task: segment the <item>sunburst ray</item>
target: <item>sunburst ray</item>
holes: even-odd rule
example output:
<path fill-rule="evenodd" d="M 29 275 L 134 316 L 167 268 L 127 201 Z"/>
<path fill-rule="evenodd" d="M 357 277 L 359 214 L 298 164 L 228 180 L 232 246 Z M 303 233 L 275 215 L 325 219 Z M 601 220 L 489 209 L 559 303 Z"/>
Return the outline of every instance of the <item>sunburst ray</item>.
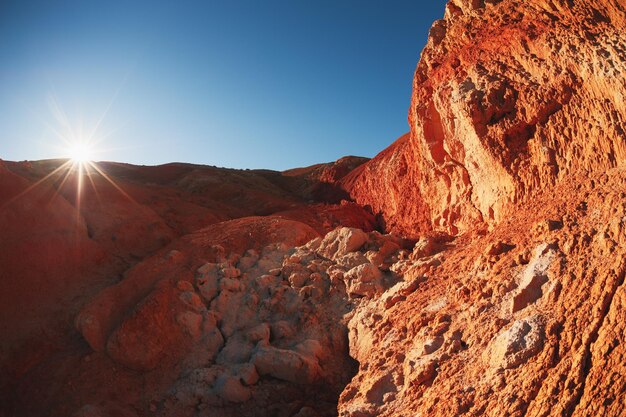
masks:
<path fill-rule="evenodd" d="M 100 169 L 96 163 L 92 162 L 88 162 L 89 166 L 93 168 L 114 187 L 125 197 L 129 200 L 135 204 L 139 204 L 124 190 L 111 178 L 101 169 Z"/>
<path fill-rule="evenodd" d="M 71 165 L 72 162 L 69 160 L 64 163 L 42 178 L 29 186 L 24 190 L 15 196 L 10 199 L 0 206 L 0 210 L 6 207 L 25 195 L 44 182 L 52 177 L 52 176 Z"/>

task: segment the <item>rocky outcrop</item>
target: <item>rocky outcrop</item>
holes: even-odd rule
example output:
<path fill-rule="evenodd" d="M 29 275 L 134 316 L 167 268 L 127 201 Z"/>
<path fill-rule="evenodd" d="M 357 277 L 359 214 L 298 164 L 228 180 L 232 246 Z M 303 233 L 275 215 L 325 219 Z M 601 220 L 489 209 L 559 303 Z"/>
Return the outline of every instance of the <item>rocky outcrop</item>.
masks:
<path fill-rule="evenodd" d="M 392 266 L 404 283 L 359 306 L 349 323 L 351 355 L 360 362 L 359 372 L 341 395 L 339 409 L 341 416 L 452 415 L 520 416 L 525 415 L 624 415 L 623 337 L 616 322 L 623 314 L 622 293 L 625 273 L 619 242 L 623 241 L 625 125 L 624 78 L 626 71 L 626 9 L 620 1 L 451 1 L 447 5 L 444 18 L 434 23 L 415 75 L 409 118 L 411 132 L 345 178 L 343 184 L 357 202 L 370 206 L 388 229 L 415 238 L 434 232 L 464 236 L 428 252 L 428 238 L 422 238 L 408 258 Z M 405 286 L 414 290 L 402 293 Z"/>
<path fill-rule="evenodd" d="M 222 290 L 237 295 L 240 282 L 233 269 L 222 270 L 219 264 L 252 249 L 259 251 L 276 241 L 292 248 L 342 225 L 372 231 L 374 217 L 355 203 L 330 204 L 322 200 L 312 201 L 304 190 L 315 182 L 269 170 L 235 170 L 185 164 L 170 164 L 148 168 L 116 163 L 101 163 L 83 172 L 82 188 L 78 194 L 78 167 L 66 161 L 3 162 L 0 164 L 0 274 L 2 283 L 0 315 L 0 414 L 27 416 L 48 415 L 66 416 L 75 413 L 118 413 L 114 398 L 122 398 L 124 403 L 134 403 L 144 374 L 158 373 L 159 366 L 185 356 L 192 362 L 212 359 L 225 341 L 217 324 L 221 318 L 199 307 L 198 296 L 205 305 L 215 300 L 221 306 L 230 306 L 228 297 L 219 295 Z M 173 374 L 167 372 L 148 379 L 143 392 L 163 392 Z M 194 282 L 198 269 L 209 263 L 217 264 L 216 271 L 209 267 L 193 292 L 178 282 Z M 227 398 L 236 398 L 231 378 L 218 383 Z M 348 167 L 359 158 L 349 158 L 337 166 L 336 175 L 342 175 L 340 167 Z M 196 353 L 193 346 L 204 342 L 205 350 Z"/>
<path fill-rule="evenodd" d="M 334 414 L 338 394 L 355 372 L 353 361 L 348 354 L 347 317 L 355 308 L 377 298 L 399 278 L 389 267 L 406 253 L 397 238 L 346 227 L 335 229 L 322 238 L 305 225 L 285 220 L 261 218 L 249 218 L 229 222 L 198 232 L 169 251 L 150 258 L 139 265 L 120 283 L 105 290 L 83 309 L 77 320 L 78 329 L 95 350 L 103 350 L 114 363 L 141 373 L 153 398 L 153 415 L 186 416 L 200 409 L 200 415 L 229 415 L 236 410 L 244 415 L 253 415 L 261 408 L 263 416 L 271 412 L 262 402 L 272 393 L 280 394 L 275 404 L 309 413 Z M 237 247 L 236 242 L 220 240 L 242 235 L 237 229 L 243 225 L 249 232 L 240 250 L 226 254 L 214 248 Z M 197 265 L 201 252 L 211 257 L 210 261 Z M 301 401 L 302 392 L 307 392 L 307 399 Z"/>
<path fill-rule="evenodd" d="M 429 256 L 417 249 L 390 267 L 398 274 L 399 283 L 357 307 L 349 322 L 350 354 L 360 362 L 359 372 L 342 393 L 339 404 L 340 416 L 456 415 L 515 416 L 531 415 L 622 416 L 626 407 L 624 387 L 626 376 L 622 363 L 626 341 L 618 320 L 624 313 L 624 267 L 622 244 L 626 239 L 625 213 L 626 177 L 623 167 L 605 173 L 584 177 L 538 192 L 536 200 L 519 208 L 489 233 L 466 235 L 439 247 L 439 252 Z M 435 256 L 439 261 L 424 268 L 424 261 Z"/>
<path fill-rule="evenodd" d="M 512 0 L 450 0 L 443 19 L 434 23 L 415 76 L 409 119 L 411 131 L 369 162 L 351 156 L 333 163 L 285 172 L 232 170 L 176 164 L 159 167 L 101 164 L 108 174 L 90 172 L 90 187 L 77 192 L 77 177 L 70 172 L 64 177 L 56 160 L 31 163 L 0 162 L 0 222 L 1 330 L 0 414 L 27 416 L 328 416 L 357 417 L 418 415 L 439 416 L 621 416 L 626 408 L 625 328 L 626 224 L 625 116 L 626 8 L 620 1 Z M 398 235 L 375 232 L 373 214 L 380 225 Z M 345 201 L 347 191 L 357 202 Z"/>
<path fill-rule="evenodd" d="M 133 403 L 140 409 L 151 409 L 152 415 L 248 415 L 272 413 L 271 403 L 288 415 L 332 415 L 339 391 L 338 411 L 340 416 L 457 415 L 622 415 L 624 407 L 623 333 L 619 323 L 623 313 L 624 253 L 626 176 L 622 168 L 538 192 L 537 200 L 520 208 L 490 232 L 467 235 L 454 239 L 432 236 L 421 239 L 411 248 L 397 237 L 345 227 L 316 238 L 305 231 L 295 235 L 293 246 L 280 244 L 297 225 L 266 219 L 250 219 L 246 229 L 260 228 L 253 239 L 258 245 L 228 256 L 197 263 L 201 253 L 211 253 L 209 243 L 222 242 L 213 230 L 200 232 L 173 250 L 145 262 L 159 279 L 146 296 L 126 310 L 108 340 L 104 358 L 134 371 L 117 371 L 121 382 L 138 370 L 143 382 L 140 398 Z M 232 238 L 240 224 L 226 223 L 223 237 Z M 178 270 L 165 270 L 157 257 L 182 265 Z M 281 229 L 278 243 L 261 240 Z"/>
<path fill-rule="evenodd" d="M 491 342 L 483 354 L 484 361 L 494 368 L 499 369 L 510 369 L 515 368 L 524 363 L 528 362 L 531 357 L 541 351 L 545 336 L 541 316 L 537 315 L 515 321 L 509 329 L 497 335 Z"/>
<path fill-rule="evenodd" d="M 448 3 L 444 18 L 434 23 L 415 74 L 409 117 L 411 133 L 362 167 L 346 186 L 357 202 L 370 205 L 384 220 L 388 230 L 414 236 L 431 229 L 456 234 L 501 221 L 513 205 L 531 198 L 537 191 L 577 174 L 600 171 L 620 165 L 626 155 L 624 88 L 622 80 L 626 72 L 626 14 L 623 4 L 617 0 L 589 1 L 476 1 L 454 0 Z"/>
<path fill-rule="evenodd" d="M 150 315 L 158 316 L 157 312 L 161 310 L 174 310 L 171 299 L 175 296 L 166 292 L 155 296 L 152 289 L 166 276 L 183 278 L 195 274 L 200 295 L 208 302 L 212 301 L 218 293 L 217 277 L 223 277 L 229 281 L 222 281 L 222 286 L 231 285 L 231 290 L 236 291 L 237 281 L 232 280 L 240 275 L 236 269 L 223 269 L 217 264 L 196 265 L 204 259 L 219 263 L 233 256 L 240 256 L 250 249 L 259 250 L 272 242 L 280 242 L 286 246 L 291 246 L 303 243 L 318 235 L 315 231 L 307 225 L 293 221 L 269 217 L 271 218 L 249 218 L 239 219 L 214 225 L 190 235 L 178 242 L 177 246 L 158 256 L 152 257 L 129 270 L 124 280 L 103 290 L 81 310 L 76 319 L 76 327 L 95 351 L 103 351 L 109 342 L 107 350 L 111 351 L 111 346 L 117 346 L 118 342 L 111 343 L 111 334 L 125 317 L 144 299 L 141 309 L 149 309 L 143 313 L 136 312 L 138 323 L 134 327 L 143 332 L 141 320 L 150 320 Z M 163 319 L 171 320 L 167 324 L 163 322 L 158 326 L 162 328 L 154 336 L 155 343 L 164 344 L 167 340 L 175 318 L 168 315 Z M 167 348 L 160 346 L 156 348 L 159 352 L 139 368 L 152 368 L 160 359 L 159 355 L 167 352 Z M 150 306 L 154 306 L 157 310 L 151 312 Z M 137 343 L 141 343 L 142 337 L 137 337 Z M 229 248 L 229 252 L 225 253 L 225 247 Z M 197 271 L 192 270 L 197 265 Z"/>

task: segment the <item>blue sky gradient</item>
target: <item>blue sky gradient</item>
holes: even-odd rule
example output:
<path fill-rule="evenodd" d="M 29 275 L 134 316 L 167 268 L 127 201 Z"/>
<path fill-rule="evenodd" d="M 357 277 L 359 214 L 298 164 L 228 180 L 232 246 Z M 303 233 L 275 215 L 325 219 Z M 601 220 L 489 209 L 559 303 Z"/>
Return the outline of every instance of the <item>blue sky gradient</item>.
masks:
<path fill-rule="evenodd" d="M 99 139 L 95 159 L 151 165 L 177 161 L 230 167 L 284 169 L 334 160 L 345 155 L 373 156 L 406 131 L 413 73 L 432 21 L 443 16 L 445 1 L 222 1 L 61 1 L 7 0 L 0 5 L 0 158 L 11 160 L 33 160 L 67 156 L 67 150 L 58 136 L 84 138 L 97 126 L 95 137 Z"/>

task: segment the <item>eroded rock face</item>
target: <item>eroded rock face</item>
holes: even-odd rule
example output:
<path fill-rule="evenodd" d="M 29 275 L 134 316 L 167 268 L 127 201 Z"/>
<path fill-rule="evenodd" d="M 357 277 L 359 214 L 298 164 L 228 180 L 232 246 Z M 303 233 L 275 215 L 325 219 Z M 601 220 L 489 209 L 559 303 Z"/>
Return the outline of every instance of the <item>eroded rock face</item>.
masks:
<path fill-rule="evenodd" d="M 351 416 L 570 416 L 623 415 L 626 408 L 625 329 L 626 188 L 624 119 L 625 7 L 620 1 L 451 0 L 442 19 L 434 23 L 415 76 L 409 119 L 411 131 L 367 164 L 355 157 L 290 173 L 224 171 L 177 165 L 150 169 L 108 164 L 139 205 L 131 206 L 109 185 L 105 195 L 114 204 L 99 206 L 95 194 L 86 196 L 82 214 L 70 204 L 72 191 L 46 188 L 14 205 L 6 204 L 55 167 L 45 163 L 34 171 L 26 164 L 0 164 L 0 219 L 3 235 L 18 243 L 2 247 L 0 274 L 16 277 L 27 263 L 38 261 L 21 281 L 10 279 L 4 293 L 5 329 L 24 331 L 15 340 L 30 334 L 15 321 L 22 313 L 19 295 L 29 294 L 27 319 L 35 323 L 58 300 L 65 303 L 61 322 L 78 310 L 75 322 L 79 335 L 52 335 L 51 346 L 26 352 L 9 366 L 17 384 L 2 400 L 16 394 L 16 415 L 134 416 L 301 416 L 332 415 Z M 300 199 L 320 193 L 343 199 L 338 182 L 359 202 L 378 214 L 381 226 L 418 242 L 405 249 L 406 240 L 372 231 L 373 219 L 361 206 L 345 201 L 332 206 L 304 204 Z M 112 255 L 129 264 L 96 268 Z M 63 258 L 78 242 L 83 257 Z M 301 180 L 323 181 L 321 188 Z"/>
<path fill-rule="evenodd" d="M 347 316 L 355 307 L 372 302 L 399 279 L 390 268 L 402 253 L 401 240 L 395 237 L 353 228 L 338 228 L 319 238 L 305 225 L 283 219 L 251 218 L 232 222 L 197 233 L 171 249 L 140 264 L 120 283 L 103 291 L 77 317 L 77 327 L 95 350 L 103 350 L 114 363 L 141 373 L 151 385 L 159 381 L 160 390 L 150 392 L 155 415 L 186 416 L 197 410 L 204 410 L 200 415 L 228 415 L 236 410 L 253 416 L 260 406 L 264 413 L 271 413 L 261 405 L 269 395 L 279 395 L 275 403 L 302 413 L 334 414 L 338 394 L 355 372 L 354 364 L 348 353 Z M 221 250 L 225 238 L 232 249 L 237 242 L 239 226 L 248 231 L 246 242 L 237 253 Z M 198 261 L 207 253 L 212 254 L 210 262 Z M 307 392 L 310 398 L 301 402 L 302 392 Z M 278 242 L 266 244 L 269 236 L 274 238 Z"/>
<path fill-rule="evenodd" d="M 423 195 L 416 187 L 421 180 L 420 171 L 415 169 L 415 162 L 418 157 L 409 134 L 405 134 L 373 159 L 357 168 L 342 180 L 342 185 L 358 203 L 371 207 L 373 212 L 380 215 L 379 220 L 386 230 L 392 231 L 402 236 L 417 237 L 420 231 L 431 230 L 429 206 L 424 202 Z"/>
<path fill-rule="evenodd" d="M 346 255 L 352 252 L 355 252 L 367 242 L 368 238 L 364 232 L 358 229 L 345 227 L 336 230 L 326 235 L 320 243 L 319 252 L 323 255 L 333 260 Z"/>
<path fill-rule="evenodd" d="M 404 137 L 371 161 L 360 167 L 345 180 L 346 187 L 359 203 L 371 205 L 375 213 L 381 213 L 388 230 L 415 237 L 431 228 L 453 234 L 463 233 L 483 224 L 495 224 L 504 218 L 512 205 L 533 196 L 538 189 L 550 186 L 573 174 L 595 172 L 620 165 L 626 156 L 624 86 L 622 80 L 626 72 L 625 12 L 622 4 L 617 0 L 587 1 L 480 1 L 452 0 L 447 6 L 444 19 L 435 22 L 415 74 L 411 107 L 409 111 L 410 136 Z"/>
<path fill-rule="evenodd" d="M 420 248 L 402 260 L 400 256 L 391 268 L 398 273 L 398 284 L 358 305 L 349 322 L 350 354 L 360 362 L 359 372 L 342 393 L 339 404 L 340 416 L 467 415 L 501 416 L 506 415 L 585 416 L 624 414 L 626 373 L 622 364 L 625 342 L 619 318 L 624 316 L 624 267 L 622 243 L 626 241 L 626 199 L 626 177 L 620 168 L 586 178 L 582 177 L 540 192 L 536 201 L 518 208 L 503 224 L 497 225 L 489 234 L 460 237 L 442 247 L 437 254 L 428 256 Z M 424 269 L 424 261 L 435 255 L 439 261 Z"/>
<path fill-rule="evenodd" d="M 520 285 L 513 295 L 511 306 L 511 312 L 514 313 L 535 302 L 543 296 L 543 286 L 549 283 L 548 270 L 551 265 L 557 256 L 555 249 L 549 245 L 544 243 L 535 248 L 533 257 L 522 273 L 520 280 Z"/>
<path fill-rule="evenodd" d="M 133 331 L 147 341 L 160 326 L 133 325 L 147 306 L 165 306 L 148 315 L 170 325 L 166 337 L 156 338 L 169 345 L 153 372 L 143 374 L 148 381 L 157 374 L 171 376 L 151 402 L 157 415 L 228 415 L 235 411 L 251 415 L 260 408 L 269 413 L 266 399 L 277 393 L 273 401 L 294 415 L 331 414 L 334 406 L 324 394 L 347 383 L 337 406 L 341 416 L 469 415 L 620 415 L 623 403 L 622 338 L 619 321 L 623 314 L 623 254 L 626 183 L 623 169 L 547 189 L 534 204 L 517 210 L 507 225 L 497 225 L 491 233 L 454 239 L 424 237 L 411 249 L 402 249 L 399 238 L 341 228 L 296 247 L 272 244 L 224 259 L 198 264 L 186 280 L 158 283 L 146 299 L 166 299 L 164 304 L 142 301 L 122 321 L 117 331 Z M 206 331 L 213 328 L 222 339 L 214 349 L 206 342 Z M 354 293 L 354 285 L 374 283 L 373 291 Z M 166 254 L 167 259 L 187 259 L 189 248 L 180 248 L 178 255 Z M 124 355 L 107 352 L 116 363 L 129 365 Z M 210 298 L 201 296 L 208 280 L 213 282 Z M 354 370 L 347 354 L 358 361 L 358 373 L 350 380 Z M 295 401 L 305 391 L 316 401 Z M 525 300 L 517 308 L 510 308 L 520 296 Z M 127 355 L 138 347 L 126 343 Z M 618 385 L 603 382 L 608 374 Z M 570 199 L 575 189 L 581 191 L 578 199 Z M 109 344 L 118 338 L 113 332 Z"/>
<path fill-rule="evenodd" d="M 514 368 L 527 361 L 542 349 L 545 336 L 543 325 L 540 316 L 533 316 L 528 318 L 517 320 L 513 324 L 508 330 L 502 332 L 494 338 L 482 358 L 492 367 L 503 369 L 509 369 Z"/>
<path fill-rule="evenodd" d="M 624 77 L 626 70 L 626 9 L 621 1 L 498 1 L 452 0 L 447 5 L 444 18 L 434 23 L 415 75 L 409 118 L 411 132 L 342 180 L 344 186 L 359 203 L 370 205 L 387 229 L 416 239 L 434 231 L 464 237 L 431 253 L 426 239 L 421 239 L 411 256 L 391 266 L 404 283 L 358 306 L 349 324 L 351 353 L 360 363 L 359 372 L 341 395 L 339 409 L 341 416 L 454 415 L 624 415 L 623 337 L 614 327 L 623 310 L 624 267 L 619 242 L 623 241 L 625 124 Z M 402 295 L 403 285 L 414 290 Z"/>

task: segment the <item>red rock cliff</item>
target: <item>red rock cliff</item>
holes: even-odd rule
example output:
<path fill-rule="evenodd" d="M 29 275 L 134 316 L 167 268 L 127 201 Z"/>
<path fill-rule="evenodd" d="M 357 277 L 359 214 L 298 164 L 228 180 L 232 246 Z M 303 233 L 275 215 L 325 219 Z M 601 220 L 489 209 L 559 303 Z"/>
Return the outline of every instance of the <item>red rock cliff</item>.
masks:
<path fill-rule="evenodd" d="M 626 155 L 625 114 L 626 37 L 625 33 L 626 5 L 616 0 L 581 1 L 551 0 L 514 1 L 451 0 L 447 5 L 444 19 L 435 22 L 416 70 L 409 114 L 410 136 L 359 169 L 345 186 L 357 202 L 369 205 L 384 218 L 389 230 L 414 237 L 430 229 L 456 234 L 462 233 L 477 225 L 494 224 L 501 220 L 513 204 L 525 200 L 537 190 L 558 183 L 570 175 L 600 171 L 620 165 Z M 397 162 L 389 169 L 388 158 Z"/>

